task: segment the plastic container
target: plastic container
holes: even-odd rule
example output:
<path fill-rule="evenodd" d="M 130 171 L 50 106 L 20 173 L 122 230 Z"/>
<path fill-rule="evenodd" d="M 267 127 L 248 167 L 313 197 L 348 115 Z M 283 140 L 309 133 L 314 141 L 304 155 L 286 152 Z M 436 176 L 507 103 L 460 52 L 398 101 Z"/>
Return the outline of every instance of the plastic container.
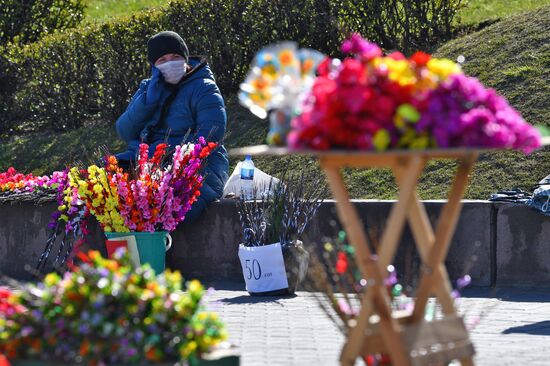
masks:
<path fill-rule="evenodd" d="M 241 185 L 242 193 L 244 199 L 249 200 L 254 199 L 254 168 L 255 170 L 254 164 L 250 155 L 246 155 L 245 160 L 241 163 L 240 174 Z"/>
<path fill-rule="evenodd" d="M 133 235 L 135 237 L 141 264 L 149 263 L 157 275 L 163 272 L 165 268 L 165 259 L 166 253 L 170 248 L 172 243 L 172 239 L 170 235 L 167 231 L 160 231 L 158 232 L 127 232 L 123 233 L 115 232 L 105 232 L 105 236 L 109 239 L 125 236 Z"/>

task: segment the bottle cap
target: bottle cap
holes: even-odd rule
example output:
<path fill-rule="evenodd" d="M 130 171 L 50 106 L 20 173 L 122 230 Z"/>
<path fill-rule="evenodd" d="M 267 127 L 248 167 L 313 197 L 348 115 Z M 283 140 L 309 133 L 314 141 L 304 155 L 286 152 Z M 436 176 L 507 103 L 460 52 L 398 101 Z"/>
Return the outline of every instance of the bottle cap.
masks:
<path fill-rule="evenodd" d="M 245 155 L 245 160 L 251 160 L 251 155 Z"/>

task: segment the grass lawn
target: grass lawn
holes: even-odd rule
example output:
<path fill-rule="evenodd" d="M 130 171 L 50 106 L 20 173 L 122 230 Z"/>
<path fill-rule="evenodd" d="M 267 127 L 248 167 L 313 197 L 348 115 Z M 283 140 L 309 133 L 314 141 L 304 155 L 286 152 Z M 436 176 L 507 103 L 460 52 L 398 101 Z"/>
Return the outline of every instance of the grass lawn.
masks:
<path fill-rule="evenodd" d="M 550 0 L 463 0 L 463 7 L 460 13 L 460 19 L 466 24 L 472 24 L 479 23 L 488 19 L 505 17 L 517 13 L 536 9 L 542 6 L 550 4 Z M 156 7 L 168 4 L 169 0 L 87 0 L 86 19 L 93 21 L 105 21 L 114 17 L 130 14 L 146 8 Z"/>
<path fill-rule="evenodd" d="M 532 10 L 550 4 L 550 0 L 463 0 L 464 6 L 460 13 L 460 17 L 463 22 L 467 24 L 479 23 L 492 18 L 502 18 L 517 13 Z"/>
<path fill-rule="evenodd" d="M 85 19 L 91 21 L 105 21 L 111 18 L 119 16 L 126 15 L 139 11 L 146 8 L 151 8 L 161 6 L 167 4 L 169 0 L 87 0 L 87 7 L 85 11 Z"/>

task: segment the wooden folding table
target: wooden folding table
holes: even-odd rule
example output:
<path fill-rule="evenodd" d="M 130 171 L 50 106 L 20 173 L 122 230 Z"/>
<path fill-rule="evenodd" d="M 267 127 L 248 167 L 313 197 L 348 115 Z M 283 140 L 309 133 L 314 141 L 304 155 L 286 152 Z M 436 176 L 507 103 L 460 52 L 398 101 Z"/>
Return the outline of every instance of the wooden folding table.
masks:
<path fill-rule="evenodd" d="M 281 156 L 293 154 L 312 155 L 318 157 L 321 167 L 325 173 L 335 199 L 339 218 L 347 232 L 350 242 L 354 247 L 359 267 L 368 287 L 363 296 L 360 311 L 348 333 L 340 358 L 341 365 L 353 365 L 358 357 L 379 352 L 387 352 L 395 366 L 445 364 L 454 359 L 459 359 L 462 365 L 473 365 L 474 350 L 461 317 L 457 315 L 451 293 L 452 289 L 444 263 L 461 209 L 461 199 L 467 187 L 469 175 L 481 149 L 451 149 L 396 150 L 379 153 L 362 151 L 299 151 L 261 145 L 230 150 L 231 155 L 268 155 Z M 371 250 L 360 218 L 350 198 L 339 170 L 346 168 L 391 168 L 399 189 L 398 201 L 393 205 L 376 254 Z M 400 314 L 392 312 L 389 295 L 383 281 L 387 276 L 387 266 L 392 263 L 406 222 L 410 225 L 416 245 L 422 261 L 421 276 L 412 313 Z M 417 196 L 417 186 L 420 175 L 428 162 L 435 159 L 455 159 L 458 165 L 447 200 L 434 231 L 430 223 L 424 206 Z M 431 295 L 435 295 L 441 306 L 443 317 L 429 322 L 424 320 L 426 305 Z"/>

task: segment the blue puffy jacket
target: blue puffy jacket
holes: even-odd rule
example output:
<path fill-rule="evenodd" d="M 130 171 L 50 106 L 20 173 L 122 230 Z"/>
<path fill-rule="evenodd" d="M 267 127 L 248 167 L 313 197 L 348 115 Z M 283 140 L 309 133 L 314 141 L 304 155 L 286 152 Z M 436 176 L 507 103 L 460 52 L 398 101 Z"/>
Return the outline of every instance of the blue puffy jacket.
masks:
<path fill-rule="evenodd" d="M 116 156 L 121 159 L 134 161 L 145 131 L 151 129 L 147 139 L 150 146 L 150 153 L 154 153 L 154 147 L 158 144 L 164 142 L 169 130 L 168 143 L 173 147 L 182 142 L 190 130 L 188 140 L 193 141 L 199 136 L 203 136 L 210 141 L 221 141 L 224 135 L 226 126 L 226 115 L 224 102 L 210 69 L 205 60 L 191 57 L 188 61 L 192 68 L 176 87 L 161 81 L 162 89 L 159 103 L 146 104 L 146 90 L 150 79 L 143 80 L 137 92 L 131 100 L 127 109 L 116 122 L 116 130 L 121 139 L 128 143 L 128 150 Z M 197 208 L 200 212 L 205 204 L 221 197 L 224 185 L 228 177 L 228 165 L 227 152 L 222 144 L 209 156 L 205 171 L 206 176 L 205 183 L 201 190 L 201 198 Z M 159 123 L 162 107 L 166 99 L 175 89 L 177 88 L 175 99 L 170 104 L 163 121 Z"/>

